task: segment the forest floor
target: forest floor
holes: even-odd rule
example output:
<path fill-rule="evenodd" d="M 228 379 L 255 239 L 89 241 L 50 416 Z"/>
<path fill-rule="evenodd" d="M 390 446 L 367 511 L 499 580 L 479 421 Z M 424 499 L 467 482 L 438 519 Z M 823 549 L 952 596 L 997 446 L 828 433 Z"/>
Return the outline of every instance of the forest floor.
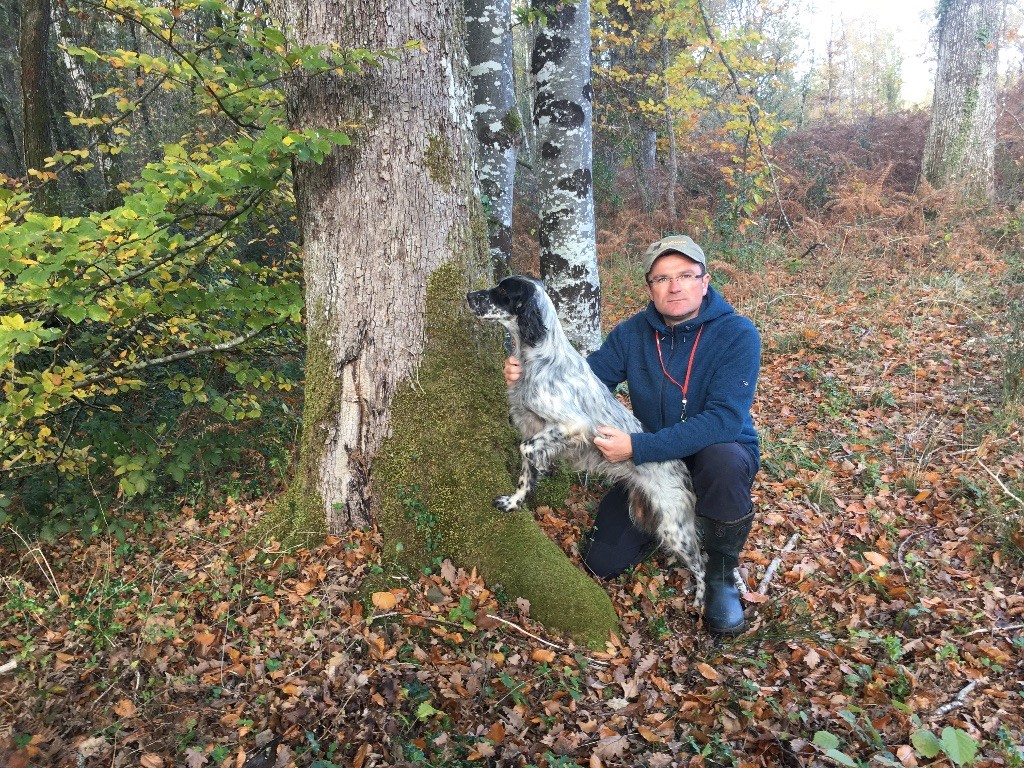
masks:
<path fill-rule="evenodd" d="M 732 641 L 711 639 L 688 608 L 689 574 L 661 555 L 606 585 L 621 620 L 621 633 L 596 652 L 549 634 L 529 618 L 529 605 L 502 599 L 501 588 L 448 563 L 372 596 L 360 589 L 365 577 L 380 571 L 378 540 L 372 531 L 331 538 L 315 549 L 284 553 L 251 548 L 242 538 L 273 498 L 180 507 L 138 522 L 124 540 L 109 536 L 28 544 L 5 538 L 0 555 L 0 767 L 51 766 L 315 766 L 611 766 L 1024 765 L 1024 539 L 1020 527 L 1024 481 L 1019 399 L 1024 362 L 1024 271 L 1020 232 L 979 221 L 917 240 L 898 232 L 879 239 L 863 227 L 831 228 L 816 249 L 750 246 L 757 259 L 710 263 L 725 296 L 763 331 L 764 357 L 755 417 L 763 434 L 763 466 L 755 488 L 759 518 L 744 558 L 751 629 Z M 601 489 L 577 484 L 564 507 L 534 510 L 542 527 L 574 559 Z M 605 258 L 605 321 L 612 323 L 643 305 L 635 265 Z"/>

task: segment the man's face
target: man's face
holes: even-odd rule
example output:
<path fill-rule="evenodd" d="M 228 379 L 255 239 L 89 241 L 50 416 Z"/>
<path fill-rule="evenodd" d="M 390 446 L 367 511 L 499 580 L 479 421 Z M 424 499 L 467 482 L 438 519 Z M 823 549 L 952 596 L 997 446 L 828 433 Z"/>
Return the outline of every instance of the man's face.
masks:
<path fill-rule="evenodd" d="M 704 270 L 700 264 L 680 254 L 671 253 L 660 257 L 655 261 L 647 278 L 651 298 L 656 308 L 670 327 L 694 317 L 699 310 L 702 300 L 708 289 L 709 278 L 706 273 L 701 276 Z M 660 284 L 656 280 L 663 277 L 672 279 Z"/>

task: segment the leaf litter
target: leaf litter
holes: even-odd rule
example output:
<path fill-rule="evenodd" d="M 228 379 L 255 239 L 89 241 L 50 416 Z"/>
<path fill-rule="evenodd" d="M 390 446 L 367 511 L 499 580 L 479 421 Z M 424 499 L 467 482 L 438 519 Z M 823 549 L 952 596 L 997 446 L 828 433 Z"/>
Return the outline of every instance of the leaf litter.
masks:
<path fill-rule="evenodd" d="M 9 541 L 1 552 L 4 590 L 0 647 L 0 766 L 232 766 L 236 768 L 453 765 L 544 766 L 679 766 L 955 765 L 1021 766 L 1024 735 L 1024 599 L 1019 515 L 1024 461 L 1014 407 L 1000 401 L 1000 260 L 984 247 L 969 257 L 942 244 L 917 262 L 888 257 L 806 260 L 793 270 L 784 259 L 748 273 L 726 264 L 712 264 L 725 278 L 724 294 L 760 325 L 765 343 L 756 417 L 763 434 L 763 466 L 754 490 L 759 518 L 743 561 L 751 629 L 732 641 L 708 637 L 689 608 L 689 573 L 661 554 L 606 585 L 621 619 L 621 632 L 596 651 L 552 635 L 529 617 L 529 605 L 449 561 L 427 573 L 365 591 L 366 577 L 380 575 L 380 540 L 372 530 L 331 537 L 315 549 L 289 552 L 247 546 L 242 535 L 273 500 L 227 501 L 212 509 L 181 508 L 161 519 L 139 520 L 127 538 L 64 539 L 28 548 Z M 580 477 L 563 507 L 534 510 L 547 534 L 575 559 L 603 488 L 596 479 Z M 643 296 L 618 294 L 605 319 L 609 324 L 637 309 Z"/>

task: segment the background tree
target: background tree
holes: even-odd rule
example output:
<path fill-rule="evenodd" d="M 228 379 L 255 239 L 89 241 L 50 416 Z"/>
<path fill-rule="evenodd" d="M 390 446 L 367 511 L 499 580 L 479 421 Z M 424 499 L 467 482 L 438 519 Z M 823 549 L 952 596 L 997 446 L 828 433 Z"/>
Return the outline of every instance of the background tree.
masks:
<path fill-rule="evenodd" d="M 307 77 L 345 66 L 356 69 L 373 54 L 332 55 L 332 51 L 282 48 L 283 37 L 251 14 L 225 12 L 224 26 L 214 27 L 190 14 L 126 0 L 97 9 L 92 31 L 127 24 L 137 26 L 147 45 L 109 50 L 73 45 L 66 49 L 104 85 L 105 97 L 69 121 L 88 140 L 44 159 L 46 170 L 27 180 L 9 180 L 0 191 L 0 388 L 0 473 L 0 515 L 57 534 L 77 524 L 89 530 L 97 519 L 144 497 L 202 487 L 223 466 L 241 455 L 271 460 L 263 451 L 282 441 L 258 420 L 265 410 L 282 414 L 296 371 L 292 352 L 302 308 L 296 261 L 275 245 L 290 209 L 291 156 L 319 159 L 343 134 L 289 132 L 285 129 L 282 96 L 272 85 L 302 68 Z M 106 155 L 127 156 L 132 175 L 112 192 L 79 198 L 80 216 L 44 215 L 34 207 L 33 184 L 69 175 L 97 179 L 93 172 Z M 148 110 L 161 114 L 169 102 L 188 118 L 162 121 L 164 147 L 138 146 L 137 117 Z"/>
<path fill-rule="evenodd" d="M 534 159 L 540 203 L 540 271 L 569 338 L 584 354 L 600 346 L 600 286 L 597 267 L 593 188 L 593 94 L 590 52 L 590 8 L 588 0 L 573 3 L 541 2 L 533 7 L 543 15 L 533 51 L 532 71 L 536 89 L 533 118 L 538 150 Z"/>
<path fill-rule="evenodd" d="M 513 185 L 516 167 L 517 146 L 522 127 L 517 110 L 514 83 L 512 13 L 510 0 L 469 0 L 465 3 L 467 48 L 473 87 L 473 122 L 478 148 L 477 174 L 484 199 L 484 208 L 487 219 L 490 255 L 495 276 L 508 274 L 512 242 Z"/>
<path fill-rule="evenodd" d="M 745 228 L 771 192 L 770 176 L 760 144 L 769 145 L 780 124 L 770 107 L 781 107 L 788 57 L 793 56 L 792 29 L 779 21 L 780 13 L 742 3 L 718 5 L 702 14 L 700 4 L 654 0 L 638 3 L 608 3 L 607 19 L 595 32 L 599 66 L 597 119 L 601 143 L 623 145 L 633 154 L 631 176 L 646 190 L 638 197 L 646 209 L 652 190 L 666 190 L 657 205 L 669 212 L 669 219 L 660 224 L 662 231 L 685 229 L 699 233 L 710 228 L 710 221 L 698 215 L 682 222 L 674 220 L 676 188 L 695 190 L 721 208 L 723 219 Z M 623 132 L 622 127 L 642 124 L 657 132 L 638 163 L 635 150 L 645 145 L 642 131 Z"/>
<path fill-rule="evenodd" d="M 922 173 L 934 187 L 942 188 L 953 183 L 967 197 L 985 201 L 992 200 L 994 193 L 994 166 L 997 68 L 1000 38 L 1005 4 L 1005 0 L 944 0 L 938 6 L 938 58 L 932 106 L 932 119 L 924 149 Z"/>
<path fill-rule="evenodd" d="M 821 65 L 812 67 L 806 76 L 808 91 L 800 119 L 849 120 L 862 115 L 874 116 L 891 113 L 900 109 L 901 70 L 903 55 L 892 32 L 879 28 L 877 22 L 870 22 L 857 18 L 843 18 L 834 24 L 825 45 Z"/>
<path fill-rule="evenodd" d="M 478 201 L 474 195 L 470 153 L 473 141 L 463 118 L 470 106 L 461 7 L 442 1 L 393 5 L 385 12 L 377 3 L 353 0 L 329 8 L 323 0 L 292 0 L 278 8 L 286 29 L 300 44 L 399 50 L 413 39 L 419 44 L 364 77 L 297 81 L 289 87 L 289 120 L 296 130 L 348 128 L 354 141 L 321 164 L 296 164 L 297 204 L 303 245 L 307 326 L 306 386 L 299 465 L 290 490 L 263 530 L 303 541 L 320 532 L 380 523 L 389 549 L 422 566 L 443 555 L 479 569 L 489 580 L 531 601 L 533 615 L 555 626 L 596 639 L 616 623 L 607 594 L 568 560 L 527 515 L 498 515 L 490 502 L 511 481 L 506 466 L 511 438 L 499 363 L 503 352 L 495 334 L 481 337 L 465 306 L 465 290 L 491 283 Z"/>
<path fill-rule="evenodd" d="M 26 168 L 40 171 L 44 168 L 46 160 L 54 151 L 50 94 L 47 86 L 50 31 L 50 16 L 51 12 L 49 0 L 22 0 L 19 45 L 21 64 L 22 112 L 24 123 L 24 164 Z M 52 209 L 55 205 L 53 195 L 40 195 L 40 207 L 45 210 Z"/>

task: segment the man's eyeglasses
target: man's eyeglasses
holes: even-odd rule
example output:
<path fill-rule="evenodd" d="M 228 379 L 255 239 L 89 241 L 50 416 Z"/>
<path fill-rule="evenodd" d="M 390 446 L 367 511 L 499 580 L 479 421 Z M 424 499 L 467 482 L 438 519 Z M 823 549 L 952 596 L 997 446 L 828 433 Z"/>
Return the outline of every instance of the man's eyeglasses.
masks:
<path fill-rule="evenodd" d="M 647 281 L 649 285 L 661 287 L 665 287 L 674 282 L 678 282 L 684 286 L 691 285 L 693 281 L 701 280 L 707 272 L 703 272 L 698 274 L 690 273 L 683 273 L 673 276 L 660 276 L 648 279 Z"/>

